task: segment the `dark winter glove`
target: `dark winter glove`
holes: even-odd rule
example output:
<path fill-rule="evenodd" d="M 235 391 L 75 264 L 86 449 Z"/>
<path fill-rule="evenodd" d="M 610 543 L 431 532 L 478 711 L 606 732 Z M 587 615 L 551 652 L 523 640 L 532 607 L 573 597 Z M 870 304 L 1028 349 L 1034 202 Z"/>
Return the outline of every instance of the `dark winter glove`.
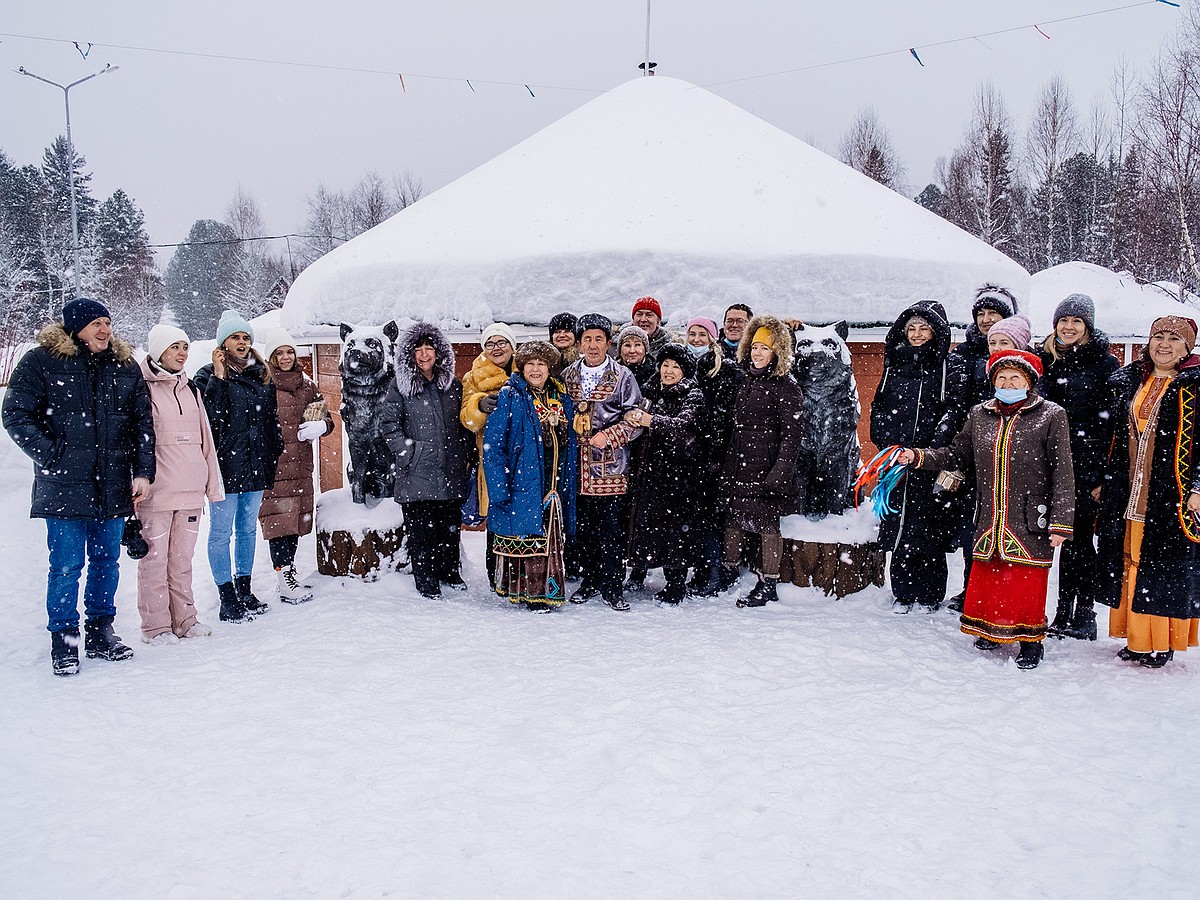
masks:
<path fill-rule="evenodd" d="M 497 406 L 497 396 L 492 394 L 487 394 L 480 399 L 478 406 L 481 413 L 488 416 Z"/>

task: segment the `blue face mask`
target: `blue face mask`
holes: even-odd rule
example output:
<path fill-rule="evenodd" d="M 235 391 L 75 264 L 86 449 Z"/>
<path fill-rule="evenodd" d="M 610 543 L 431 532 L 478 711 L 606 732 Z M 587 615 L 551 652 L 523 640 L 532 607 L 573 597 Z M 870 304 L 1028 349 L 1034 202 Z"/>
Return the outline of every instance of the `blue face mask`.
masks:
<path fill-rule="evenodd" d="M 995 391 L 996 398 L 1002 403 L 1008 405 L 1014 404 L 1025 400 L 1028 395 L 1028 388 L 1011 388 L 1005 389 L 997 388 Z"/>
<path fill-rule="evenodd" d="M 706 346 L 697 346 L 689 344 L 688 343 L 687 348 L 694 357 L 700 357 L 707 353 L 709 348 Z"/>

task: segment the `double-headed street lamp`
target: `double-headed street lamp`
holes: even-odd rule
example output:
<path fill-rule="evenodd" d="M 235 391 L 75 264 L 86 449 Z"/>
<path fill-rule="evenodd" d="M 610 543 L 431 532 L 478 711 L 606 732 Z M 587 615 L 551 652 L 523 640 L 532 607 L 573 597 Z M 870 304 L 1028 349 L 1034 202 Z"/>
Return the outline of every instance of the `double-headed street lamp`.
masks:
<path fill-rule="evenodd" d="M 81 271 L 77 207 L 74 170 L 75 156 L 71 130 L 69 95 L 70 89 L 97 76 L 117 71 L 119 67 L 108 64 L 104 69 L 66 85 L 60 84 L 35 74 L 22 67 L 15 69 L 16 73 L 30 77 L 63 90 L 66 118 L 66 136 L 69 158 L 68 163 L 72 233 L 72 245 L 74 264 L 75 296 L 81 295 Z"/>

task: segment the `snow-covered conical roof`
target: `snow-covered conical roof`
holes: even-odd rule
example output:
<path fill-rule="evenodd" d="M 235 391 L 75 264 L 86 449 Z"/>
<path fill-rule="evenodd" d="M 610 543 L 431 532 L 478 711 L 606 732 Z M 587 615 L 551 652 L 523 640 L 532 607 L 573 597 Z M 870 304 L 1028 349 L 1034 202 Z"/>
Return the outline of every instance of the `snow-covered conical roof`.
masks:
<path fill-rule="evenodd" d="M 476 328 L 495 320 L 542 325 L 558 310 L 599 311 L 625 321 L 635 298 L 649 294 L 659 297 L 669 322 L 700 313 L 718 317 L 733 302 L 745 302 L 757 311 L 792 314 L 815 322 L 845 317 L 853 322 L 887 321 L 916 298 L 937 297 L 955 320 L 968 321 L 971 294 L 985 280 L 1005 284 L 1021 297 L 1028 296 L 1029 274 L 1006 256 L 911 201 L 702 88 L 676 79 L 636 78 L 593 100 L 507 151 L 316 261 L 296 279 L 284 305 L 284 325 L 298 335 L 314 335 L 341 321 L 374 322 L 403 317 L 435 321 L 450 329 Z"/>

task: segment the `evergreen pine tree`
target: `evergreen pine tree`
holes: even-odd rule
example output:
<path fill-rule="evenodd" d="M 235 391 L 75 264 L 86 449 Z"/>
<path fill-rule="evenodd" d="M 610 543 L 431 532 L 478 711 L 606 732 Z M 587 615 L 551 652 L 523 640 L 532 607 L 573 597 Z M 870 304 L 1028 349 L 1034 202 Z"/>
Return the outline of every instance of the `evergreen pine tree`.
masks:
<path fill-rule="evenodd" d="M 238 271 L 238 237 L 230 226 L 213 220 L 197 220 L 189 232 L 187 241 L 177 249 L 166 269 L 164 287 L 170 317 L 195 340 L 212 337 L 221 313 L 230 302 Z"/>
<path fill-rule="evenodd" d="M 119 189 L 100 205 L 96 215 L 92 237 L 94 241 L 99 280 L 99 292 L 107 301 L 114 318 L 114 326 L 126 338 L 136 342 L 143 340 L 149 329 L 159 320 L 163 305 L 162 281 L 158 274 L 144 223 L 144 215 L 123 190 Z"/>

